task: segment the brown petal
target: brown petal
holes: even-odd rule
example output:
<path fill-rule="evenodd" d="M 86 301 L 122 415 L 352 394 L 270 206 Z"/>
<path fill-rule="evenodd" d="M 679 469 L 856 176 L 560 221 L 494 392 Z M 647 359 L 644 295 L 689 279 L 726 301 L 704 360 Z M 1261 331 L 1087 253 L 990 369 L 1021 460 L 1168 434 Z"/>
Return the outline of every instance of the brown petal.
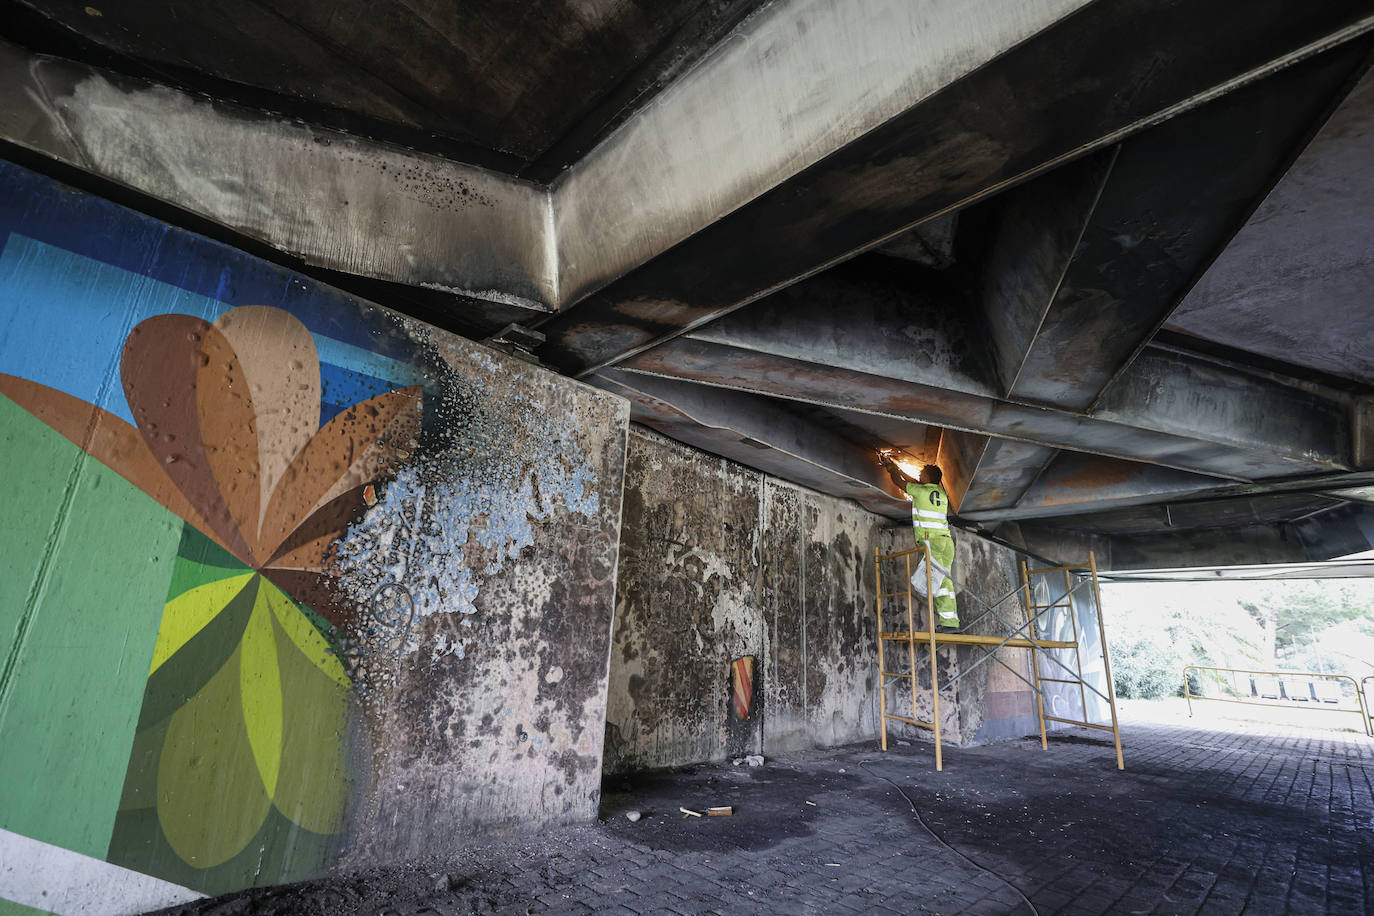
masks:
<path fill-rule="evenodd" d="M 237 556 L 254 566 L 253 553 L 225 502 L 204 445 L 197 392 L 201 370 L 208 365 L 209 356 L 201 351 L 208 337 L 222 338 L 219 331 L 206 321 L 191 316 L 170 314 L 151 317 L 134 328 L 125 344 L 121 364 L 122 382 L 138 430 L 158 463 L 208 525 L 218 541 Z"/>
<path fill-rule="evenodd" d="M 14 376 L 0 374 L 0 392 L 172 512 L 232 553 L 237 553 L 217 535 L 176 486 L 150 451 L 139 431 L 116 415 L 58 390 Z M 240 555 L 239 559 L 248 562 L 248 557 Z"/>
<path fill-rule="evenodd" d="M 261 574 L 283 591 L 334 625 L 342 627 L 350 623 L 356 615 L 356 606 L 339 592 L 335 585 L 334 578 L 325 573 L 305 570 L 277 568 L 269 566 L 262 569 Z"/>
<path fill-rule="evenodd" d="M 366 507 L 363 496 L 364 486 L 358 486 L 344 493 L 317 509 L 282 542 L 265 564 L 277 567 L 308 569 L 321 569 L 332 545 L 345 531 L 350 524 L 361 516 Z"/>
<path fill-rule="evenodd" d="M 201 346 L 201 364 L 197 374 L 196 395 L 202 440 L 209 465 L 231 517 L 255 556 L 261 557 L 257 535 L 260 516 L 260 488 L 258 468 L 258 436 L 254 401 L 240 362 L 231 343 L 218 328 L 211 328 L 205 334 Z"/>
<path fill-rule="evenodd" d="M 313 336 L 297 318 L 282 309 L 264 306 L 243 306 L 228 311 L 214 322 L 228 340 L 237 356 L 256 409 L 260 514 L 265 513 L 273 491 L 292 460 L 320 427 L 321 378 L 318 356 Z M 255 534 L 262 518 L 255 520 Z"/>
<path fill-rule="evenodd" d="M 359 460 L 318 500 L 317 505 L 322 506 L 339 496 L 363 485 L 388 477 L 412 452 L 420 431 L 420 406 L 418 401 L 414 410 L 402 411 L 391 420 L 378 440 L 370 445 Z"/>
<path fill-rule="evenodd" d="M 373 480 L 393 467 L 400 455 L 408 452 L 418 431 L 420 412 L 420 387 L 412 386 L 382 394 L 352 406 L 336 416 L 316 434 L 290 465 L 273 495 L 263 522 L 261 543 L 264 553 L 270 554 L 327 499 Z"/>

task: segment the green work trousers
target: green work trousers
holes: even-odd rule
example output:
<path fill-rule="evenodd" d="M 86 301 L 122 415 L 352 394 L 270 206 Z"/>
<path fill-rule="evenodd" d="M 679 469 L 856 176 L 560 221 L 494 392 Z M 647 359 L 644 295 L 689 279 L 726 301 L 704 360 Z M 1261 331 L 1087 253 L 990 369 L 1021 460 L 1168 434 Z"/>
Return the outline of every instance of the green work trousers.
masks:
<path fill-rule="evenodd" d="M 934 584 L 934 604 L 937 624 L 957 628 L 959 621 L 954 586 L 950 573 L 954 556 L 954 542 L 948 531 L 934 531 L 915 529 L 917 543 L 927 542 L 929 546 L 929 557 L 933 562 L 930 581 Z M 925 591 L 925 581 L 915 583 L 920 591 Z M 919 575 L 924 575 L 923 569 Z"/>

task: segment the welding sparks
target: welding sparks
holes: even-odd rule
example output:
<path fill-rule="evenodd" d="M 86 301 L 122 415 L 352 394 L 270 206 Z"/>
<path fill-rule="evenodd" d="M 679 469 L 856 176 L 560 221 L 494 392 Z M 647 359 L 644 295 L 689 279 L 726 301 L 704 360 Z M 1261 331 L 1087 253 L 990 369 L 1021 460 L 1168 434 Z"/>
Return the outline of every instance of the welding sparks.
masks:
<path fill-rule="evenodd" d="M 891 459 L 898 468 L 913 478 L 919 478 L 923 463 L 900 453 L 895 448 L 880 448 L 877 453 L 883 458 Z M 903 494 L 908 501 L 911 496 Z"/>

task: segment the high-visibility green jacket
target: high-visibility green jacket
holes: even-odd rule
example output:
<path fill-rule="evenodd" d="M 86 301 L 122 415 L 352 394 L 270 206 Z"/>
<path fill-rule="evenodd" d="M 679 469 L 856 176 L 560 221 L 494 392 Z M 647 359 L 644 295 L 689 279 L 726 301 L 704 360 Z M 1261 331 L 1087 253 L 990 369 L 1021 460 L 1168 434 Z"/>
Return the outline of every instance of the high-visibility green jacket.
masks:
<path fill-rule="evenodd" d="M 927 537 L 949 536 L 950 532 L 947 518 L 948 506 L 947 496 L 938 484 L 921 484 L 908 482 L 905 489 L 912 499 L 913 526 L 917 540 L 923 540 Z"/>

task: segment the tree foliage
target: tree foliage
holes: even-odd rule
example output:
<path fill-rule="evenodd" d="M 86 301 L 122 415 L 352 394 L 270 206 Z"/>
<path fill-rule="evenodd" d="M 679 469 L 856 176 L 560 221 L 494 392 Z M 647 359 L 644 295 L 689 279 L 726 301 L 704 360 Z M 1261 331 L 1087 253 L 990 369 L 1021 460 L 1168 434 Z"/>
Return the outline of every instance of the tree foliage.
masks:
<path fill-rule="evenodd" d="M 1266 631 L 1266 636 L 1272 639 L 1276 657 L 1286 658 L 1310 644 L 1316 635 L 1336 625 L 1349 621 L 1374 619 L 1374 603 L 1370 599 L 1369 589 L 1351 581 L 1333 580 L 1289 580 L 1268 585 L 1252 599 L 1240 601 L 1241 605 Z"/>
<path fill-rule="evenodd" d="M 1302 670 L 1347 673 L 1357 677 L 1374 670 L 1374 656 L 1365 637 L 1374 636 L 1374 580 L 1288 580 L 1268 582 L 1167 583 L 1104 586 L 1104 611 L 1115 689 L 1122 698 L 1154 698 L 1182 693 L 1182 672 L 1185 664 L 1235 668 Z M 1229 675 L 1196 673 L 1193 690 L 1215 694 L 1238 689 Z"/>
<path fill-rule="evenodd" d="M 1112 589 L 1104 601 L 1104 616 L 1110 648 L 1114 687 L 1121 698 L 1149 699 L 1182 694 L 1183 667 L 1190 664 L 1223 667 L 1253 667 L 1265 660 L 1263 631 L 1254 619 L 1233 597 L 1221 594 L 1211 585 L 1191 586 L 1167 585 L 1131 585 Z M 1217 683 L 1224 687 L 1230 680 L 1222 677 Z M 1203 679 L 1216 679 L 1204 672 Z"/>

